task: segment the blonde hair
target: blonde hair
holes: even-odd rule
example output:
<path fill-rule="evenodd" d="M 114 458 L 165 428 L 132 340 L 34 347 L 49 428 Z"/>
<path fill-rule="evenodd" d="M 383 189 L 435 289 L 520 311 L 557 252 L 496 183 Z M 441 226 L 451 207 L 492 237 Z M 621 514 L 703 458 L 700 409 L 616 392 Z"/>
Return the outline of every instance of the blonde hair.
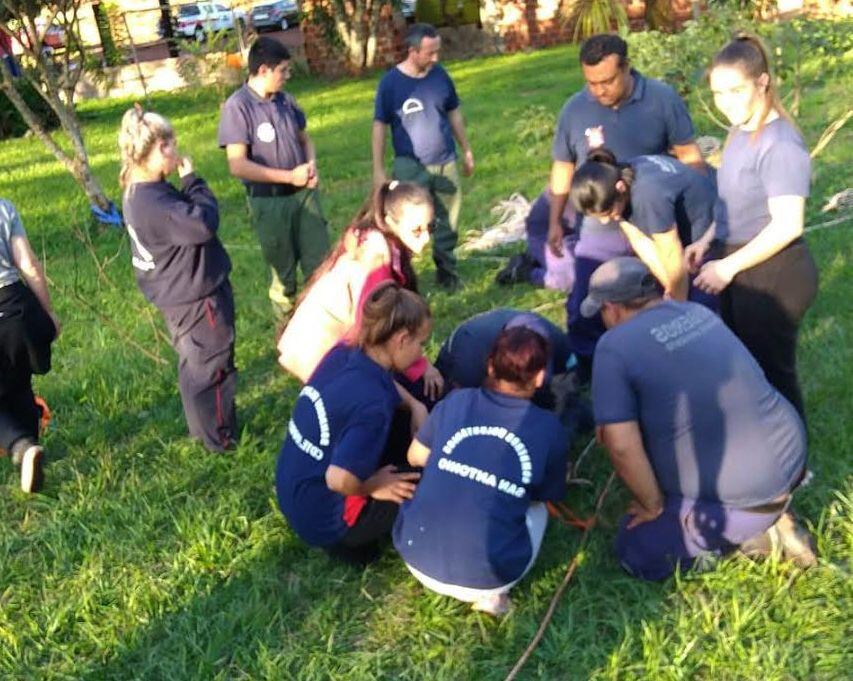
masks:
<path fill-rule="evenodd" d="M 126 111 L 122 118 L 118 141 L 121 158 L 121 168 L 119 178 L 119 182 L 122 189 L 127 188 L 132 168 L 144 164 L 157 142 L 175 139 L 174 130 L 170 122 L 162 115 L 152 112 L 144 112 L 138 104 Z"/>
<path fill-rule="evenodd" d="M 757 138 L 765 126 L 769 113 L 773 111 L 793 125 L 793 120 L 782 104 L 773 73 L 767 48 L 758 36 L 745 32 L 738 32 L 731 41 L 718 51 L 711 64 L 711 71 L 718 66 L 726 66 L 737 67 L 749 78 L 756 82 L 766 72 L 768 79 L 768 84 L 766 89 L 764 106 L 756 130 L 753 134 L 753 139 Z"/>
<path fill-rule="evenodd" d="M 403 330 L 414 335 L 431 316 L 428 304 L 421 296 L 404 288 L 397 283 L 389 281 L 381 284 L 368 296 L 363 305 L 361 323 L 358 333 L 357 344 L 361 349 L 384 344 L 398 331 Z"/>

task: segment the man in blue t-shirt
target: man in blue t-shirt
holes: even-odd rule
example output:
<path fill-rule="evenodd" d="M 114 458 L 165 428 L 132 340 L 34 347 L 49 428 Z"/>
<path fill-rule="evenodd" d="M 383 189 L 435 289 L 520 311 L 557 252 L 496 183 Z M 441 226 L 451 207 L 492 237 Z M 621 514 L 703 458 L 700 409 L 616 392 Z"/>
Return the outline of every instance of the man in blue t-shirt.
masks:
<path fill-rule="evenodd" d="M 435 205 L 435 221 L 432 239 L 437 281 L 445 289 L 454 290 L 459 284 L 454 251 L 457 241 L 458 217 L 461 205 L 461 191 L 456 162 L 455 138 L 462 150 L 462 173 L 467 176 L 474 171 L 474 156 L 467 138 L 459 101 L 453 81 L 438 63 L 441 39 L 434 27 L 428 24 L 414 24 L 405 39 L 408 49 L 406 58 L 383 76 L 376 93 L 372 142 L 373 176 L 376 187 L 385 181 L 385 145 L 386 131 L 390 125 L 394 152 L 393 177 L 401 181 L 413 181 L 430 189 Z"/>
<path fill-rule="evenodd" d="M 592 276 L 588 294 L 580 309 L 585 316 L 600 312 L 608 329 L 595 350 L 592 381 L 593 405 L 599 440 L 607 447 L 614 468 L 634 497 L 617 536 L 616 549 L 623 566 L 632 574 L 647 579 L 664 579 L 678 566 L 687 570 L 702 555 L 721 555 L 740 546 L 751 553 L 781 545 L 785 556 L 804 566 L 816 561 L 807 536 L 787 511 L 792 492 L 804 474 L 806 459 L 805 427 L 794 409 L 768 382 L 751 354 L 715 314 L 700 304 L 662 299 L 660 284 L 638 258 L 621 256 L 601 265 Z"/>
<path fill-rule="evenodd" d="M 631 68 L 625 41 L 617 35 L 602 34 L 590 37 L 580 48 L 580 61 L 586 87 L 568 100 L 561 110 L 553 143 L 550 187 L 552 195 L 548 239 L 549 248 L 558 256 L 563 252 L 563 235 L 560 218 L 566 205 L 575 168 L 584 162 L 590 149 L 606 146 L 621 162 L 643 155 L 672 153 L 682 162 L 705 172 L 700 149 L 695 142 L 693 125 L 685 104 L 675 91 L 663 82 L 646 78 Z M 631 252 L 622 234 L 601 226 L 595 219 L 587 218 L 582 223 L 578 242 L 575 247 L 575 280 L 567 305 L 569 334 L 583 374 L 588 373 L 595 342 L 604 330 L 599 317 L 585 319 L 579 312 L 579 306 L 585 295 L 590 275 L 602 261 Z"/>

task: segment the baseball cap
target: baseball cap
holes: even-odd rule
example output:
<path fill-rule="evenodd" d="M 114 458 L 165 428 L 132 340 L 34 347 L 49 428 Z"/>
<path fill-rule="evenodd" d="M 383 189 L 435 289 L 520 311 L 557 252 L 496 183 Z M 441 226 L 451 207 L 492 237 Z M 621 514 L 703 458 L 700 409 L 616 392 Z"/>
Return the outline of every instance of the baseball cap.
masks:
<path fill-rule="evenodd" d="M 581 304 L 580 313 L 585 317 L 591 317 L 597 314 L 605 302 L 625 302 L 659 293 L 660 287 L 656 279 L 645 264 L 636 257 L 624 256 L 611 259 L 597 268 L 590 279 L 588 294 Z"/>

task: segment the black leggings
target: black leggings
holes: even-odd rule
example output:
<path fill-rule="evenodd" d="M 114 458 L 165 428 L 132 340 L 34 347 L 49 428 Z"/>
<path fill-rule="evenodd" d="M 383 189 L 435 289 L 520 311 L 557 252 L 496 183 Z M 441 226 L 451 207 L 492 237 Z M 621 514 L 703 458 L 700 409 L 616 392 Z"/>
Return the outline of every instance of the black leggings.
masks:
<path fill-rule="evenodd" d="M 378 558 L 381 544 L 390 534 L 400 507 L 397 503 L 369 498 L 352 526 L 338 543 L 326 549 L 330 556 L 355 565 L 364 565 Z M 379 466 L 394 465 L 401 471 L 416 470 L 407 464 L 406 455 L 411 440 L 410 415 L 406 410 L 398 409 L 393 418 L 385 448 Z"/>
<path fill-rule="evenodd" d="M 797 239 L 770 259 L 738 274 L 721 295 L 721 317 L 748 348 L 764 371 L 768 380 L 796 409 L 804 418 L 804 406 L 796 368 L 796 349 L 799 326 L 806 312 L 816 296 L 818 284 L 818 271 L 806 243 L 801 239 Z M 725 246 L 721 255 L 726 256 L 740 247 Z"/>

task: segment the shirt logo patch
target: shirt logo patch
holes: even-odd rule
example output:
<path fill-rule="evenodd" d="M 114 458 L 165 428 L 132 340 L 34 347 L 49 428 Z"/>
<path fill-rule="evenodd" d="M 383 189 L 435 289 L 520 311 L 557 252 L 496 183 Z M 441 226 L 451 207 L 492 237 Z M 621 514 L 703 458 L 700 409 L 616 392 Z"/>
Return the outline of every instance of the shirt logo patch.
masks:
<path fill-rule="evenodd" d="M 256 134 L 257 138 L 262 142 L 267 143 L 274 142 L 276 135 L 275 130 L 271 123 L 267 122 L 263 122 L 257 127 Z"/>
<path fill-rule="evenodd" d="M 403 103 L 402 108 L 402 115 L 410 115 L 424 111 L 424 105 L 419 99 L 415 98 L 409 98 Z"/>
<path fill-rule="evenodd" d="M 585 136 L 587 140 L 588 149 L 593 149 L 605 146 L 605 140 L 603 126 L 593 126 L 595 127 L 590 127 L 585 130 Z"/>

